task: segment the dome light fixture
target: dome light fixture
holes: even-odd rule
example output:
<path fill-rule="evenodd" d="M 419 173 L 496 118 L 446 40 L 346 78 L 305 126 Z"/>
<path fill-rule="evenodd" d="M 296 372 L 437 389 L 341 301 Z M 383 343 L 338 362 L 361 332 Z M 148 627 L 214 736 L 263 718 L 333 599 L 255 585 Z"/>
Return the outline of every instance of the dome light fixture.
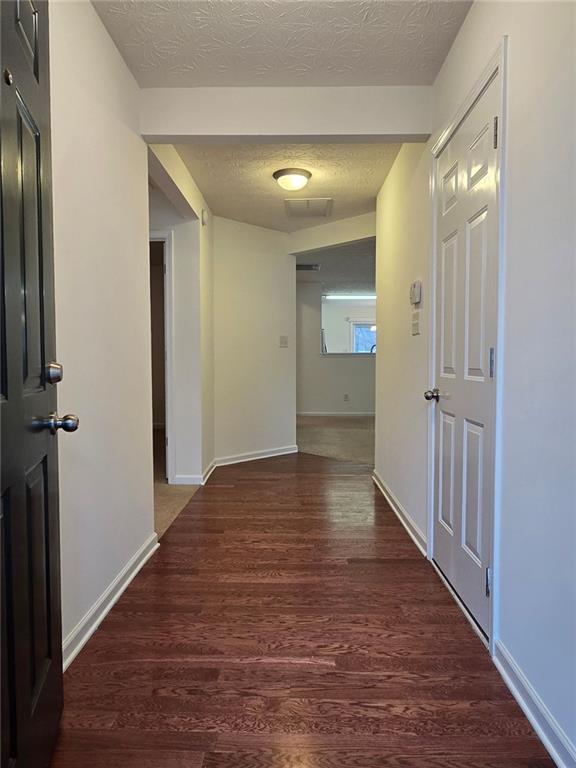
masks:
<path fill-rule="evenodd" d="M 312 174 L 308 171 L 304 169 L 294 168 L 286 168 L 278 170 L 273 173 L 273 177 L 277 182 L 281 188 L 287 191 L 296 191 L 301 189 L 306 186 Z"/>

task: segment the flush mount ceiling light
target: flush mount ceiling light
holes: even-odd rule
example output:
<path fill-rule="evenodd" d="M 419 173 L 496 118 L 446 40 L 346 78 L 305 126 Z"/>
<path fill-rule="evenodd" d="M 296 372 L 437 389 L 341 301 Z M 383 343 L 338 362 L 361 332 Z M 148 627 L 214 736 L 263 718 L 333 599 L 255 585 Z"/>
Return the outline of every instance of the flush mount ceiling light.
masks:
<path fill-rule="evenodd" d="M 278 170 L 273 173 L 273 177 L 282 189 L 289 191 L 296 191 L 305 187 L 312 174 L 307 170 L 296 168 L 287 168 Z"/>

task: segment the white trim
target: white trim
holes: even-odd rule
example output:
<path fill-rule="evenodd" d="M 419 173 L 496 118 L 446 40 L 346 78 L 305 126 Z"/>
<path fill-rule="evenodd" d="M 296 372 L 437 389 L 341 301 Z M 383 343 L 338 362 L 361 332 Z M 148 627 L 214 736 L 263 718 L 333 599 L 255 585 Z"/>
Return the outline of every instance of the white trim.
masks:
<path fill-rule="evenodd" d="M 170 484 L 177 485 L 186 485 L 199 486 L 203 484 L 203 475 L 181 475 L 179 474 L 174 476 L 174 481 Z"/>
<path fill-rule="evenodd" d="M 497 198 L 498 220 L 498 264 L 496 358 L 494 414 L 493 476 L 494 480 L 491 553 L 490 563 L 493 579 L 490 600 L 490 612 L 488 632 L 490 653 L 494 656 L 497 633 L 497 613 L 499 605 L 499 578 L 498 533 L 500 521 L 500 468 L 502 435 L 501 414 L 504 349 L 503 341 L 504 303 L 505 213 L 505 159 L 507 115 L 507 53 L 508 37 L 504 36 L 480 77 L 474 85 L 452 119 L 438 135 L 432 146 L 430 180 L 431 207 L 430 316 L 429 347 L 429 381 L 434 382 L 436 375 L 435 344 L 436 340 L 436 271 L 437 265 L 436 232 L 436 217 L 438 194 L 436 183 L 436 163 L 439 155 L 481 95 L 495 77 L 499 77 L 500 98 L 499 137 L 497 153 L 497 173 L 498 181 Z M 434 461 L 435 447 L 435 407 L 429 410 L 428 425 L 428 538 L 427 556 L 432 561 L 434 556 L 434 515 L 435 493 Z"/>
<path fill-rule="evenodd" d="M 425 535 L 412 519 L 411 517 L 401 504 L 394 494 L 379 476 L 375 469 L 372 476 L 372 478 L 375 484 L 384 496 L 401 523 L 423 556 L 427 557 L 427 543 Z"/>
<path fill-rule="evenodd" d="M 213 472 L 217 467 L 224 466 L 256 460 L 270 458 L 277 456 L 286 455 L 299 452 L 298 446 L 294 445 L 234 455 L 226 457 L 215 458 L 203 472 L 202 476 L 192 475 L 180 475 L 176 476 L 176 482 L 180 484 L 201 485 L 205 485 Z"/>
<path fill-rule="evenodd" d="M 149 236 L 149 242 L 164 242 L 164 320 L 165 364 L 165 425 L 167 442 L 166 447 L 166 472 L 168 483 L 173 484 L 177 482 L 175 472 L 176 463 L 175 459 L 173 403 L 174 367 L 174 353 L 173 349 L 174 331 L 174 320 L 173 315 L 174 297 L 173 274 L 173 233 L 170 229 L 166 231 L 150 231 Z"/>
<path fill-rule="evenodd" d="M 437 158 L 460 126 L 484 91 L 497 74 L 502 68 L 504 53 L 507 43 L 507 36 L 504 36 L 496 49 L 490 58 L 482 73 L 472 87 L 456 112 L 448 123 L 440 132 L 437 136 L 431 148 L 432 155 Z"/>
<path fill-rule="evenodd" d="M 205 485 L 210 477 L 212 473 L 216 468 L 216 466 L 215 461 L 212 461 L 204 471 L 203 474 L 202 485 Z"/>
<path fill-rule="evenodd" d="M 559 768 L 574 768 L 576 764 L 576 747 L 542 700 L 507 648 L 498 639 L 493 660 L 504 681 L 521 708 L 548 752 Z"/>
<path fill-rule="evenodd" d="M 157 534 L 153 533 L 129 560 L 104 592 L 66 637 L 63 642 L 63 668 L 66 670 L 96 630 L 102 621 L 143 566 L 159 546 Z"/>
<path fill-rule="evenodd" d="M 500 538 L 502 505 L 502 455 L 503 427 L 502 418 L 503 406 L 505 343 L 505 313 L 506 309 L 505 286 L 505 262 L 507 250 L 507 219 L 506 215 L 507 175 L 508 93 L 508 36 L 503 37 L 500 53 L 500 61 L 501 93 L 498 152 L 497 156 L 499 180 L 498 194 L 499 234 L 499 252 L 498 275 L 495 383 L 494 446 L 494 465 L 493 469 L 494 497 L 492 551 L 492 609 L 490 643 L 490 650 L 493 657 L 496 652 L 496 644 L 499 634 L 500 596 Z"/>
<path fill-rule="evenodd" d="M 215 458 L 213 462 L 213 467 L 209 471 L 209 475 L 214 468 L 239 463 L 256 460 L 270 458 L 278 456 L 296 453 L 298 452 L 298 445 L 287 446 L 264 450 L 244 453 L 225 457 Z"/>
<path fill-rule="evenodd" d="M 314 411 L 310 412 L 298 412 L 296 416 L 370 416 L 374 417 L 376 413 L 372 412 L 333 412 Z"/>
<path fill-rule="evenodd" d="M 354 347 L 355 347 L 355 329 L 357 325 L 368 325 L 371 327 L 376 325 L 376 319 L 370 319 L 352 318 L 348 317 L 346 319 L 349 324 L 350 345 L 351 354 L 376 354 L 371 352 L 357 352 Z"/>

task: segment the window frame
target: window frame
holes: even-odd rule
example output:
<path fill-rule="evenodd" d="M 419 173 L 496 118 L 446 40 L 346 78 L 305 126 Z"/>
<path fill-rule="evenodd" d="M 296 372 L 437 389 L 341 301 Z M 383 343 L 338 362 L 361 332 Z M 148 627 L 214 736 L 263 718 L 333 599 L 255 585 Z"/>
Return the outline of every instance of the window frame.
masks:
<path fill-rule="evenodd" d="M 356 351 L 355 347 L 356 339 L 355 334 L 355 330 L 356 326 L 371 326 L 376 325 L 375 321 L 371 319 L 349 318 L 350 330 L 350 354 L 358 355 L 369 354 L 374 354 L 369 351 L 366 352 Z M 375 344 L 376 342 L 376 330 L 375 333 Z"/>

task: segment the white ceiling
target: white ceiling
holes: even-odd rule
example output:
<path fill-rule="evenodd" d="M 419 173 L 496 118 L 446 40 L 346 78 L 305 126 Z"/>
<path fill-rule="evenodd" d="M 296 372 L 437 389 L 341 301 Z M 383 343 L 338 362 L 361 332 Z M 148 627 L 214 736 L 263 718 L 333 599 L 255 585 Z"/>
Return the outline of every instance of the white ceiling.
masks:
<path fill-rule="evenodd" d="M 401 145 L 380 143 L 310 144 L 203 144 L 183 144 L 176 147 L 206 199 L 211 211 L 216 215 L 268 228 L 289 232 L 375 210 L 375 198 L 392 166 Z M 331 218 L 289 218 L 285 212 L 284 199 L 315 198 L 334 198 Z M 307 186 L 301 191 L 289 193 L 281 189 L 272 177 L 274 170 L 288 167 L 302 167 L 313 174 Z"/>
<path fill-rule="evenodd" d="M 96 9 L 141 87 L 256 86 L 428 85 L 433 82 L 471 4 L 461 0 L 93 0 Z"/>
<path fill-rule="evenodd" d="M 300 264 L 319 264 L 321 268 L 318 272 L 305 272 L 297 271 L 297 282 L 314 283 L 321 283 L 324 291 L 333 294 L 375 294 L 375 237 L 366 239 L 296 255 L 296 262 Z"/>

